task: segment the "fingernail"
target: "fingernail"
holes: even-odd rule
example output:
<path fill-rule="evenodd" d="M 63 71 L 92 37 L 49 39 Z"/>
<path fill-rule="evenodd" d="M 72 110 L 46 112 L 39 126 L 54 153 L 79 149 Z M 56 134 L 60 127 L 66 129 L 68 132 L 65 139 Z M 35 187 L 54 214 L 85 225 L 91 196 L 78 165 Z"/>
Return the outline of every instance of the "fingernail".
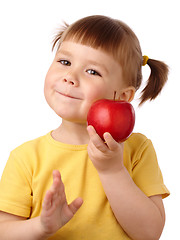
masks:
<path fill-rule="evenodd" d="M 111 136 L 109 132 L 105 132 L 103 135 L 103 137 L 107 138 L 111 138 Z"/>
<path fill-rule="evenodd" d="M 93 130 L 93 126 L 89 125 L 87 128 L 88 133 L 89 132 L 92 132 Z"/>

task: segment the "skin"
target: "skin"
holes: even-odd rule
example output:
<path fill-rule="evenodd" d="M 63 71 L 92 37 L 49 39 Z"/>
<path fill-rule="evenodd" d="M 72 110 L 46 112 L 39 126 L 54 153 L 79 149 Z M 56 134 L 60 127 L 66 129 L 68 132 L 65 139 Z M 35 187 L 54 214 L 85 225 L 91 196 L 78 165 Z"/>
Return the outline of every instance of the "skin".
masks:
<path fill-rule="evenodd" d="M 88 144 L 88 153 L 90 158 L 98 172 L 101 181 L 106 195 L 116 218 L 119 223 L 130 237 L 135 240 L 154 240 L 159 239 L 164 226 L 165 218 L 165 214 L 161 195 L 148 197 L 135 185 L 129 174 L 123 164 L 123 153 L 124 147 L 123 143 L 117 143 L 108 132 L 104 134 L 106 145 L 101 139 L 92 126 L 87 126 L 86 120 L 88 111 L 93 102 L 102 98 L 113 99 L 115 90 L 117 99 L 131 102 L 134 96 L 135 90 L 132 86 L 127 86 L 123 81 L 121 66 L 115 61 L 113 57 L 100 49 L 96 49 L 70 41 L 63 42 L 58 50 L 46 76 L 44 90 L 46 101 L 56 114 L 62 118 L 62 123 L 57 129 L 52 132 L 52 136 L 55 140 L 70 144 Z M 3 239 L 37 239 L 46 239 L 67 223 L 79 209 L 83 203 L 83 199 L 77 198 L 70 204 L 67 203 L 63 184 L 59 171 L 53 171 L 53 184 L 46 194 L 43 202 L 41 216 L 34 219 L 26 220 L 24 218 L 1 212 L 0 215 L 0 232 Z M 11 231 L 3 230 L 5 229 L 11 229 Z"/>

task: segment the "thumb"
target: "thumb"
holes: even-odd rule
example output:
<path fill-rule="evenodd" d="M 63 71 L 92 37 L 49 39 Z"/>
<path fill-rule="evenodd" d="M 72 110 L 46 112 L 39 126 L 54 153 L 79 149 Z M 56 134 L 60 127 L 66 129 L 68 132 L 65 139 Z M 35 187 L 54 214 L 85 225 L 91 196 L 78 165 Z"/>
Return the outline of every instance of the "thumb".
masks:
<path fill-rule="evenodd" d="M 69 203 L 69 208 L 73 214 L 74 215 L 79 209 L 82 205 L 83 203 L 83 199 L 79 197 L 80 198 L 75 199 L 70 205 Z"/>

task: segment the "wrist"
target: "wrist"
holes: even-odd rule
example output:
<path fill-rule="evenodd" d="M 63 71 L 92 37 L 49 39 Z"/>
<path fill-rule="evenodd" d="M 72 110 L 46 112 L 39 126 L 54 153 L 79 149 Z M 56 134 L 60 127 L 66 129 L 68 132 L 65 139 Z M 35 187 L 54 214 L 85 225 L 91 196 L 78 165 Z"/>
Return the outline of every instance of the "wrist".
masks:
<path fill-rule="evenodd" d="M 130 178 L 132 180 L 125 166 L 124 166 L 121 168 L 117 169 L 113 171 L 109 171 L 99 172 L 99 176 L 103 185 L 105 184 L 105 185 L 113 187 L 117 182 L 118 184 L 118 186 L 124 185 L 124 183 L 128 181 L 128 183 Z"/>
<path fill-rule="evenodd" d="M 126 168 L 123 163 L 119 163 L 113 166 L 112 164 L 109 164 L 109 166 L 105 168 L 105 167 L 100 170 L 98 168 L 97 170 L 100 176 L 101 175 L 105 176 L 112 175 L 121 174 L 123 172 L 127 171 Z"/>
<path fill-rule="evenodd" d="M 44 228 L 41 222 L 40 216 L 36 218 L 34 218 L 34 226 L 32 230 L 33 231 L 34 231 L 36 236 L 38 237 L 36 238 L 34 239 L 41 240 L 45 240 L 49 238 L 49 237 L 53 235 L 48 234 Z"/>

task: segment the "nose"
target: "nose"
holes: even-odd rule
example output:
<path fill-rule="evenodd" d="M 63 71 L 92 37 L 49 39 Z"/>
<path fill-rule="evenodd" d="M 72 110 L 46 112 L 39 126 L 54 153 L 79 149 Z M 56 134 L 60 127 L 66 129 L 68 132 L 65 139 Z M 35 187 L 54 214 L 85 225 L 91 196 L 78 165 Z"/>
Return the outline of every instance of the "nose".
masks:
<path fill-rule="evenodd" d="M 79 69 L 70 69 L 72 70 L 68 71 L 64 77 L 63 81 L 66 85 L 68 85 L 66 84 L 71 85 L 75 87 L 79 86 L 79 76 L 80 78 L 79 73 Z"/>
<path fill-rule="evenodd" d="M 70 79 L 67 77 L 63 79 L 63 82 L 68 84 L 71 85 L 75 86 L 76 87 L 79 85 L 78 80 L 74 79 Z"/>

